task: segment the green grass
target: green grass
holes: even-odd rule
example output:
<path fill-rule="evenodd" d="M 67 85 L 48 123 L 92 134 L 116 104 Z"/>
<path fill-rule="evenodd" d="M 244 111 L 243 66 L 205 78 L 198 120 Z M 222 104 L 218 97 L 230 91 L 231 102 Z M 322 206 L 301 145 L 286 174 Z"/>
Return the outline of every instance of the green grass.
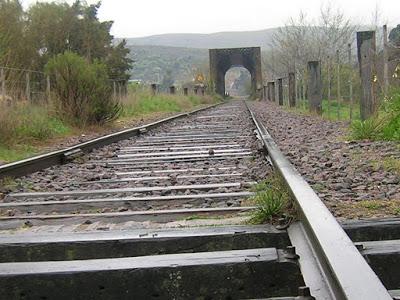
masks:
<path fill-rule="evenodd" d="M 252 188 L 256 195 L 249 200 L 256 205 L 256 210 L 251 214 L 250 223 L 255 224 L 260 224 L 268 222 L 272 222 L 275 218 L 282 216 L 284 214 L 291 214 L 292 206 L 292 200 L 282 177 L 277 174 L 273 174 Z"/>
<path fill-rule="evenodd" d="M 329 120 L 350 120 L 350 110 L 351 106 L 350 103 L 343 101 L 339 103 L 335 100 L 328 101 L 325 98 L 322 102 L 322 117 Z M 296 108 L 290 110 L 297 111 L 306 114 L 310 114 L 308 106 L 308 101 L 298 103 Z M 352 108 L 352 120 L 356 120 L 360 119 L 360 109 L 358 104 L 353 104 Z M 339 110 L 339 115 L 337 114 Z"/>
<path fill-rule="evenodd" d="M 355 120 L 351 125 L 350 130 L 351 128 L 351 138 L 355 140 L 374 140 L 379 139 L 379 138 L 382 134 L 382 129 L 384 125 L 384 120 L 379 118 L 373 118 L 362 121 L 360 120 Z"/>
<path fill-rule="evenodd" d="M 351 137 L 356 140 L 377 140 L 400 141 L 400 88 L 393 89 L 389 92 L 388 96 L 381 100 L 381 105 L 379 110 L 375 116 L 363 121 L 355 121 L 351 126 Z"/>
<path fill-rule="evenodd" d="M 380 169 L 381 168 L 386 171 L 389 172 L 390 172 L 398 176 L 400 176 L 400 159 L 392 157 L 386 157 L 381 159 L 372 161 L 372 166 L 376 171 Z"/>
<path fill-rule="evenodd" d="M 18 160 L 34 155 L 38 151 L 36 147 L 39 143 L 44 142 L 51 138 L 64 136 L 70 133 L 71 129 L 60 119 L 52 115 L 51 111 L 46 107 L 28 104 L 16 105 L 12 107 L 2 107 L 0 114 L 0 161 L 7 162 Z"/>
<path fill-rule="evenodd" d="M 49 107 L 30 104 L 22 102 L 11 107 L 0 104 L 0 162 L 9 162 L 23 159 L 39 153 L 41 147 L 53 139 L 72 135 L 76 131 L 74 126 L 69 124 L 64 120 L 56 116 Z M 153 96 L 146 90 L 139 88 L 134 89 L 130 89 L 127 97 L 122 100 L 123 110 L 120 118 L 127 120 L 146 117 L 156 113 L 176 113 L 191 110 L 200 105 L 216 103 L 217 99 L 215 97 L 207 96 L 203 97 L 194 95 L 186 96 L 180 95 L 158 94 Z"/>
<path fill-rule="evenodd" d="M 123 111 L 121 116 L 122 118 L 144 116 L 154 113 L 180 112 L 191 109 L 202 104 L 210 104 L 216 101 L 210 96 L 203 97 L 192 95 L 188 96 L 163 94 L 151 95 L 148 91 L 139 91 L 130 92 L 127 97 L 123 101 Z"/>
<path fill-rule="evenodd" d="M 35 155 L 38 151 L 39 150 L 35 147 L 30 145 L 24 145 L 4 146 L 0 145 L 0 161 L 7 162 L 15 161 L 23 159 L 27 157 Z"/>

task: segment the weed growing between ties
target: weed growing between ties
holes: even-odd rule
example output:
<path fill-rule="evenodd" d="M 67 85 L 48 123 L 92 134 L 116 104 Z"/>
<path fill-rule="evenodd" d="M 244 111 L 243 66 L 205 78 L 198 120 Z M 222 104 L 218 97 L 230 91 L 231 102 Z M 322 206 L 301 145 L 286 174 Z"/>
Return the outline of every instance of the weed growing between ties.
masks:
<path fill-rule="evenodd" d="M 253 189 L 256 194 L 249 200 L 256 205 L 256 210 L 252 214 L 250 221 L 253 224 L 259 224 L 268 222 L 273 223 L 279 218 L 283 216 L 288 217 L 294 216 L 294 208 L 292 199 L 287 187 L 284 182 L 281 176 L 275 173 L 274 173 L 265 180 L 256 185 Z"/>

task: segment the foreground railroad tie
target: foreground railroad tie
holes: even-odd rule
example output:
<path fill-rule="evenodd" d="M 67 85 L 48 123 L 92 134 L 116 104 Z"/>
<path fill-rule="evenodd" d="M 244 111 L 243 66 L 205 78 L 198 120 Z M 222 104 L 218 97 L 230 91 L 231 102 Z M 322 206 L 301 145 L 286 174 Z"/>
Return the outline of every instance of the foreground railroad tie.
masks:
<path fill-rule="evenodd" d="M 3 263 L 1 267 L 3 273 L 0 277 L 0 293 L 4 299 L 16 299 L 26 297 L 41 299 L 45 298 L 70 299 L 208 299 L 234 298 L 238 299 L 246 297 L 280 296 L 296 294 L 299 286 L 304 285 L 297 263 L 288 252 L 271 248 L 197 253 L 193 254 L 175 254 L 151 256 L 105 259 L 81 261 L 55 262 Z"/>
<path fill-rule="evenodd" d="M 400 220 L 343 223 L 344 232 L 315 194 L 279 151 L 266 130 L 242 102 L 230 102 L 168 123 L 151 130 L 144 126 L 137 137 L 120 141 L 83 156 L 75 151 L 69 154 L 65 165 L 50 168 L 26 177 L 20 183 L 21 188 L 8 194 L 0 205 L 0 279 L 0 299 L 267 299 L 284 300 L 329 299 L 391 299 L 387 289 L 396 300 L 400 292 L 399 274 Z M 274 167 L 284 178 L 297 203 L 300 219 L 287 229 L 278 229 L 270 225 L 238 225 L 249 219 L 249 212 L 255 208 L 246 199 L 254 194 L 252 186 L 270 174 L 272 169 L 265 157 L 267 152 Z M 381 278 L 384 287 L 373 271 Z"/>

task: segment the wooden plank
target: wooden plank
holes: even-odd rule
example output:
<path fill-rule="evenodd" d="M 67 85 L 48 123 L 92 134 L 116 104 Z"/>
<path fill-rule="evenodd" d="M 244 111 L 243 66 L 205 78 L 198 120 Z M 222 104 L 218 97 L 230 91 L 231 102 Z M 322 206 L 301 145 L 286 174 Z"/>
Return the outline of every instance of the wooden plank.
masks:
<path fill-rule="evenodd" d="M 222 167 L 220 168 L 190 168 L 184 169 L 186 168 L 180 169 L 168 169 L 158 170 L 140 171 L 120 172 L 116 172 L 115 175 L 119 176 L 134 175 L 155 174 L 173 173 L 200 172 L 222 171 L 224 171 L 238 169 L 237 167 Z"/>
<path fill-rule="evenodd" d="M 19 212 L 29 212 L 36 208 L 40 209 L 41 212 L 50 211 L 59 208 L 63 209 L 63 213 L 68 209 L 73 212 L 78 208 L 84 209 L 88 207 L 119 207 L 123 205 L 128 205 L 129 207 L 132 203 L 139 202 L 145 203 L 158 202 L 198 200 L 211 199 L 225 199 L 246 198 L 255 194 L 252 192 L 227 192 L 225 193 L 195 194 L 181 195 L 155 196 L 133 197 L 106 198 L 74 200 L 37 201 L 19 202 L 10 202 L 0 203 L 0 211 L 5 211 L 9 209 L 18 209 Z M 65 207 L 69 206 L 69 208 Z"/>
<path fill-rule="evenodd" d="M 101 221 L 117 223 L 132 222 L 142 222 L 147 221 L 162 223 L 175 221 L 194 216 L 198 218 L 217 216 L 231 215 L 250 211 L 256 208 L 251 206 L 247 206 L 245 207 L 204 208 L 184 209 L 156 210 L 136 211 L 101 213 L 66 214 L 46 214 L 0 217 L 0 230 L 22 227 L 28 220 L 32 226 L 51 224 L 51 225 L 80 223 L 89 221 L 92 223 L 97 221 Z"/>
<path fill-rule="evenodd" d="M 75 299 L 78 293 L 80 299 L 152 299 L 156 298 L 163 299 L 231 299 L 259 298 L 265 295 L 272 295 L 279 296 L 296 294 L 298 287 L 304 284 L 301 278 L 301 273 L 295 260 L 285 259 L 285 252 L 272 248 L 262 248 L 258 249 L 178 254 L 122 258 L 52 262 L 2 263 L 0 269 L 0 293 L 4 299 L 18 299 L 23 294 L 35 299 Z"/>
<path fill-rule="evenodd" d="M 228 226 L 169 229 L 135 229 L 127 231 L 101 231 L 77 233 L 48 233 L 14 234 L 6 236 L 0 236 L 0 262 L 55 261 L 128 257 L 163 254 L 204 252 L 209 251 L 222 251 L 272 247 L 285 248 L 291 244 L 285 231 L 278 230 L 272 225 L 261 225 L 255 226 L 237 225 L 235 226 Z"/>
<path fill-rule="evenodd" d="M 227 149 L 215 149 L 211 147 L 210 146 L 209 150 L 203 150 L 181 151 L 177 151 L 171 152 L 167 151 L 161 152 L 148 152 L 144 153 L 128 154 L 118 154 L 117 157 L 122 158 L 144 157 L 155 156 L 172 156 L 176 155 L 195 154 L 209 154 L 211 149 L 214 154 L 236 153 L 251 152 L 251 149 L 247 148 Z"/>
<path fill-rule="evenodd" d="M 89 181 L 79 182 L 75 183 L 79 185 L 94 184 L 107 184 L 111 183 L 130 182 L 154 181 L 157 180 L 171 180 L 190 179 L 194 179 L 207 178 L 211 179 L 215 178 L 228 177 L 228 178 L 242 176 L 242 173 L 227 173 L 223 174 L 217 174 L 195 175 L 180 175 L 172 177 L 170 176 L 155 176 L 137 177 L 119 178 Z"/>
<path fill-rule="evenodd" d="M 138 151 L 150 151 L 148 150 L 155 151 L 183 150 L 196 149 L 207 149 L 211 148 L 215 149 L 232 148 L 238 148 L 243 146 L 237 143 L 233 143 L 231 144 L 202 144 L 194 146 L 192 145 L 194 144 L 189 144 L 185 146 L 181 146 L 161 147 L 142 146 L 134 147 L 126 147 L 119 150 L 125 152 Z"/>
<path fill-rule="evenodd" d="M 89 190 L 58 191 L 46 192 L 38 192 L 16 193 L 10 193 L 5 200 L 7 201 L 9 198 L 33 198 L 38 197 L 61 196 L 73 196 L 92 195 L 101 194 L 124 193 L 131 193 L 146 192 L 161 191 L 184 190 L 199 190 L 203 189 L 208 190 L 219 188 L 239 187 L 248 186 L 255 184 L 256 182 L 235 182 L 231 183 L 202 184 L 196 185 L 186 185 L 168 186 L 162 187 L 158 186 L 148 187 L 124 188 L 107 189 Z"/>

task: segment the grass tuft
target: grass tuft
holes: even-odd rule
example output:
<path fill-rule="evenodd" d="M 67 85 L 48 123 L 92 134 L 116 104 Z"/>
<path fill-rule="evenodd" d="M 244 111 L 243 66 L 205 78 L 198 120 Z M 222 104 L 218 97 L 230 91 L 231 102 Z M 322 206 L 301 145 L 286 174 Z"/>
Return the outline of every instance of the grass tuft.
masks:
<path fill-rule="evenodd" d="M 257 206 L 251 217 L 250 223 L 255 224 L 260 224 L 268 222 L 273 222 L 275 218 L 282 216 L 282 214 L 286 213 L 291 214 L 293 207 L 292 199 L 284 182 L 280 175 L 273 174 L 265 180 L 253 187 L 253 191 L 256 193 L 254 197 L 249 200 Z"/>
<path fill-rule="evenodd" d="M 384 121 L 382 119 L 376 118 L 371 118 L 363 121 L 359 120 L 354 121 L 351 126 L 351 138 L 357 140 L 374 140 L 378 139 L 381 135 L 381 132 L 384 125 Z"/>

